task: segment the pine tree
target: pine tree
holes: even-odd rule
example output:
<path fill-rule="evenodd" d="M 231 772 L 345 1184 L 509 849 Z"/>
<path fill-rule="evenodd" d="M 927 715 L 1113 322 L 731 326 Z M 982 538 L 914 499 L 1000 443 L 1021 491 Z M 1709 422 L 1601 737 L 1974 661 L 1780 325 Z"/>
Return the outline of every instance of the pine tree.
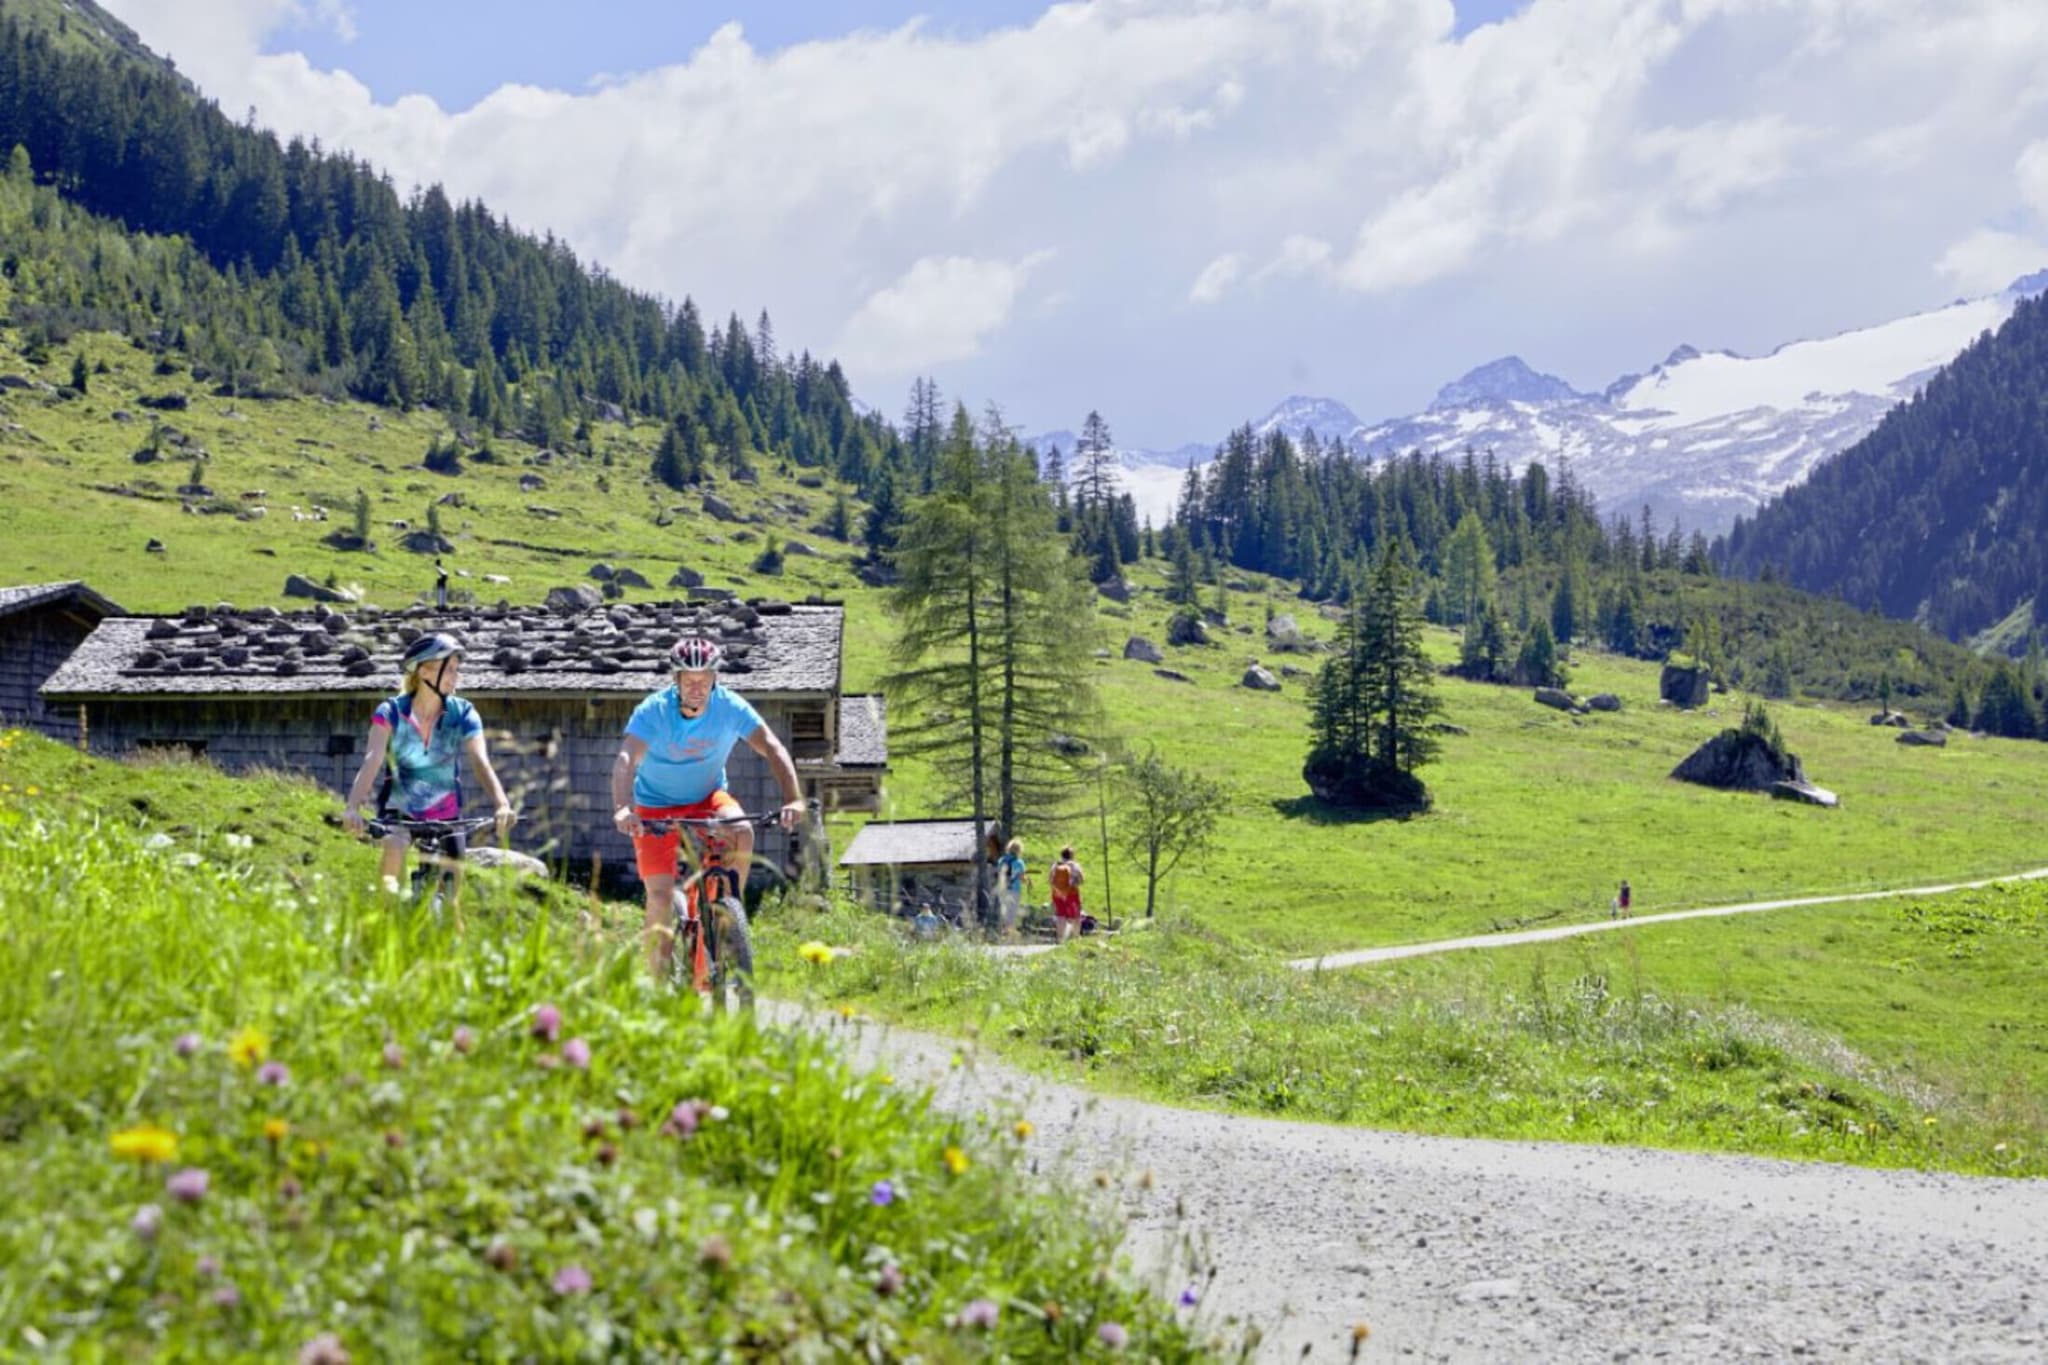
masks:
<path fill-rule="evenodd" d="M 1534 624 L 1522 647 L 1514 668 L 1514 680 L 1522 685 L 1537 687 L 1564 687 L 1568 682 L 1568 673 L 1560 660 L 1557 646 L 1548 623 L 1539 619 Z"/>
<path fill-rule="evenodd" d="M 1339 632 L 1338 650 L 1320 672 L 1311 717 L 1311 748 L 1303 774 L 1319 797 L 1340 804 L 1384 806 L 1427 805 L 1427 789 L 1412 774 L 1436 755 L 1437 743 L 1427 726 L 1439 708 L 1432 688 L 1432 669 L 1423 650 L 1421 622 L 1413 603 L 1412 577 L 1399 547 L 1391 539 L 1383 546 L 1368 586 L 1358 594 Z"/>
<path fill-rule="evenodd" d="M 835 493 L 832 509 L 826 521 L 826 532 L 834 539 L 843 543 L 849 540 L 851 533 L 851 513 L 846 493 L 842 490 Z"/>
<path fill-rule="evenodd" d="M 1075 448 L 1074 484 L 1076 503 L 1084 510 L 1106 506 L 1115 488 L 1114 445 L 1108 424 L 1098 412 L 1091 410 L 1085 420 Z"/>
<path fill-rule="evenodd" d="M 70 387 L 82 394 L 89 393 L 89 377 L 90 373 L 83 350 L 75 352 L 71 369 L 71 380 Z"/>
<path fill-rule="evenodd" d="M 355 538 L 366 547 L 369 543 L 371 526 L 371 505 L 367 491 L 359 487 L 355 500 L 353 521 Z"/>

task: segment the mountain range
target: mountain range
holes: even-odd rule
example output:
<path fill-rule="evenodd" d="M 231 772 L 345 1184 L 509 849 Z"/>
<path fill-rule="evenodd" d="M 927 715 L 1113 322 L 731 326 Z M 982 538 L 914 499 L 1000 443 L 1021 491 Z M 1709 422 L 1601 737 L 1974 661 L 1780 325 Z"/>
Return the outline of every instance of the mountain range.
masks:
<path fill-rule="evenodd" d="M 1825 338 L 1790 342 L 1758 357 L 1680 345 L 1661 362 L 1588 393 L 1511 355 L 1484 364 L 1448 383 L 1420 413 L 1368 423 L 1339 400 L 1291 395 L 1251 425 L 1261 435 L 1278 429 L 1298 441 L 1310 432 L 1362 459 L 1377 459 L 1418 450 L 1449 454 L 1488 450 L 1510 468 L 1538 459 L 1555 469 L 1562 458 L 1607 511 L 1630 514 L 1647 504 L 1661 524 L 1676 518 L 1688 528 L 1718 535 L 1779 492 L 1802 482 L 1820 461 L 1856 443 L 1970 343 L 2005 322 L 2019 301 L 2048 290 L 2048 270 L 1992 294 Z M 1157 523 L 1170 514 L 1187 467 L 1210 459 L 1216 443 L 1192 443 L 1165 450 L 1119 449 L 1124 477 L 1142 512 Z M 1060 430 L 1029 439 L 1042 452 L 1053 443 L 1071 452 L 1073 433 Z"/>

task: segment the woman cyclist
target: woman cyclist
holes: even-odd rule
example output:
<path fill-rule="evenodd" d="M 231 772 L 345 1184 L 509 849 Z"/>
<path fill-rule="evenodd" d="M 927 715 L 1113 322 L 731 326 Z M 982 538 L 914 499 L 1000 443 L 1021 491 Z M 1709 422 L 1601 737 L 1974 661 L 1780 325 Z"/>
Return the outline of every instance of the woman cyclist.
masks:
<path fill-rule="evenodd" d="M 451 635 L 433 632 L 416 639 L 403 654 L 401 693 L 380 703 L 373 712 L 364 760 L 349 793 L 343 822 L 353 834 L 364 831 L 363 808 L 379 772 L 376 813 L 380 818 L 422 821 L 455 821 L 461 817 L 460 758 L 466 754 L 481 784 L 493 800 L 498 837 L 502 838 L 516 818 L 489 758 L 481 721 L 473 705 L 456 695 L 464 647 Z M 396 894 L 409 840 L 403 831 L 393 831 L 385 835 L 380 873 L 384 890 Z M 459 896 L 466 835 L 454 832 L 442 839 L 436 852 L 453 865 L 454 893 Z"/>

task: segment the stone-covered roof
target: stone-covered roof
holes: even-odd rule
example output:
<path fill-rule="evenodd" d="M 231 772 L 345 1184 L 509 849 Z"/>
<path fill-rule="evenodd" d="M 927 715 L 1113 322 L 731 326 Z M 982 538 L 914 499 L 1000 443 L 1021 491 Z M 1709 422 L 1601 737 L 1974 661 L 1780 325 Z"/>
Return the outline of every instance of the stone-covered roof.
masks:
<path fill-rule="evenodd" d="M 319 606 L 309 612 L 193 607 L 178 616 L 112 618 L 102 622 L 41 689 L 46 697 L 69 700 L 116 696 L 316 695 L 386 693 L 395 685 L 404 646 L 424 632 L 450 631 L 467 645 L 462 688 L 471 695 L 643 693 L 664 680 L 668 648 L 683 634 L 717 633 L 727 652 L 721 679 L 745 695 L 833 693 L 838 687 L 843 606 L 757 601 L 615 603 L 566 613 L 538 607 L 411 608 L 397 611 Z"/>
<path fill-rule="evenodd" d="M 876 821 L 865 825 L 850 842 L 838 862 L 840 867 L 876 866 L 894 867 L 970 863 L 974 855 L 974 821 L 954 819 L 950 820 Z"/>
<path fill-rule="evenodd" d="M 837 761 L 840 767 L 885 767 L 887 762 L 887 733 L 886 698 L 880 694 L 855 694 L 842 696 L 839 704 L 838 747 Z"/>
<path fill-rule="evenodd" d="M 122 607 L 77 580 L 35 585 L 0 586 L 0 617 L 52 604 L 75 605 L 100 618 L 122 614 Z"/>

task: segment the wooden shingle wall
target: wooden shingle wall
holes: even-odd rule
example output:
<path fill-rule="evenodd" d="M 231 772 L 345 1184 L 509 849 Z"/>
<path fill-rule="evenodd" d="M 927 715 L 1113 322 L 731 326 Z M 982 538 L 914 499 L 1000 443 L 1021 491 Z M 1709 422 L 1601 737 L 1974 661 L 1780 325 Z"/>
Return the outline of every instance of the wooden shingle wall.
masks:
<path fill-rule="evenodd" d="M 21 726 L 68 743 L 77 739 L 76 706 L 46 704 L 37 690 L 71 655 L 92 630 L 89 623 L 55 605 L 42 609 L 29 609 L 0 617 L 0 726 Z"/>

